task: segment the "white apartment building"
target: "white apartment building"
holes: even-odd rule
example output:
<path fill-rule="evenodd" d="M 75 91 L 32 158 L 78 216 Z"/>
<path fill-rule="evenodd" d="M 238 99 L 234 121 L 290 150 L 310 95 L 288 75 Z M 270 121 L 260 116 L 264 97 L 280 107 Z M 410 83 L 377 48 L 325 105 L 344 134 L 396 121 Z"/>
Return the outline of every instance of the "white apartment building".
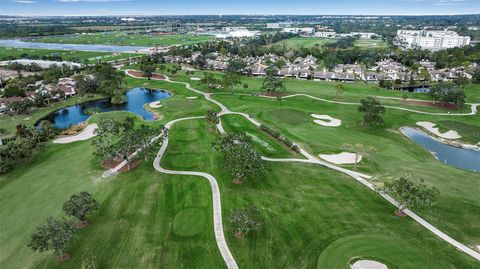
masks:
<path fill-rule="evenodd" d="M 314 35 L 316 37 L 329 38 L 334 37 L 336 36 L 336 32 L 332 31 L 318 31 L 320 32 L 315 32 Z"/>
<path fill-rule="evenodd" d="M 271 29 L 277 29 L 291 27 L 292 23 L 288 22 L 278 22 L 274 23 L 267 23 L 266 28 Z"/>
<path fill-rule="evenodd" d="M 419 47 L 423 49 L 434 50 L 439 50 L 456 47 L 461 47 L 466 46 L 470 44 L 470 36 L 459 36 L 456 32 L 445 30 L 441 31 L 429 30 L 397 30 L 397 42 L 401 45 L 407 47 L 405 48 Z"/>
<path fill-rule="evenodd" d="M 285 28 L 284 27 L 283 32 L 289 33 L 306 34 L 313 34 L 315 32 L 315 28 L 309 27 L 306 27 L 302 28 Z"/>

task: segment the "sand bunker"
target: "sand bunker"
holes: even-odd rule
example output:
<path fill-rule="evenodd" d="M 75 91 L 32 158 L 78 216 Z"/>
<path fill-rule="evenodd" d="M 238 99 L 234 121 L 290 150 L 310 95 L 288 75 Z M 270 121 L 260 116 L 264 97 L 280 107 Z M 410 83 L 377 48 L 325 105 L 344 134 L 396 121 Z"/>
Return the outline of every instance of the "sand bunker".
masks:
<path fill-rule="evenodd" d="M 70 136 L 62 137 L 54 140 L 53 143 L 60 144 L 66 144 L 74 142 L 79 141 L 87 140 L 97 135 L 94 133 L 97 128 L 97 124 L 90 124 L 80 133 Z"/>
<path fill-rule="evenodd" d="M 200 81 L 201 79 L 202 78 L 195 77 L 191 77 L 190 80 L 195 81 Z"/>
<path fill-rule="evenodd" d="M 199 97 L 193 96 L 189 96 L 191 97 L 186 97 L 186 99 L 196 99 Z"/>
<path fill-rule="evenodd" d="M 342 153 L 336 154 L 320 154 L 319 157 L 331 163 L 338 164 L 355 164 L 355 161 L 356 153 L 343 152 Z M 361 161 L 363 156 L 359 155 L 358 158 L 357 163 Z"/>
<path fill-rule="evenodd" d="M 160 104 L 161 101 L 157 101 L 149 103 L 149 106 L 152 108 L 159 108 L 163 106 L 163 105 Z"/>
<path fill-rule="evenodd" d="M 341 120 L 333 118 L 327 115 L 325 115 L 311 114 L 312 117 L 316 118 L 316 120 L 314 120 L 314 123 L 324 126 L 333 127 L 337 127 L 341 125 Z"/>
<path fill-rule="evenodd" d="M 457 131 L 452 130 L 446 131 L 448 132 L 442 133 L 440 132 L 438 127 L 433 127 L 437 125 L 436 124 L 431 122 L 417 122 L 416 124 L 424 128 L 428 131 L 434 134 L 439 137 L 447 139 L 458 139 L 462 137 L 457 133 Z"/>
<path fill-rule="evenodd" d="M 376 261 L 370 260 L 359 260 L 357 261 L 351 265 L 351 269 L 388 269 L 388 267 L 384 264 Z"/>

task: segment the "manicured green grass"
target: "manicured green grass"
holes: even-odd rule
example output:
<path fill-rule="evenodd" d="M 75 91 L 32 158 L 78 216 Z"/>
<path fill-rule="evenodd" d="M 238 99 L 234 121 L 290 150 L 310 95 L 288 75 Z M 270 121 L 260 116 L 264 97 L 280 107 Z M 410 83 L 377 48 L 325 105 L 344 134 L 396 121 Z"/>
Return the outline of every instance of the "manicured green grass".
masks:
<path fill-rule="evenodd" d="M 280 104 L 280 111 L 287 111 L 291 113 L 277 113 L 279 101 L 258 97 L 226 95 L 213 95 L 218 100 L 234 111 L 243 112 L 251 115 L 259 121 L 275 128 L 292 140 L 299 143 L 314 155 L 325 153 L 339 152 L 343 151 L 342 146 L 346 143 L 352 144 L 359 143 L 375 147 L 378 151 L 363 159 L 358 165 L 359 170 L 374 176 L 374 183 L 380 185 L 384 182 L 409 173 L 416 180 L 424 179 L 427 184 L 437 187 L 441 194 L 438 204 L 432 208 L 427 210 L 418 209 L 425 218 L 446 231 L 455 238 L 471 246 L 480 241 L 480 236 L 476 231 L 480 222 L 480 203 L 477 198 L 479 194 L 480 184 L 477 173 L 455 168 L 437 161 L 430 153 L 400 133 L 398 129 L 402 126 L 415 126 L 417 121 L 427 121 L 436 122 L 450 118 L 443 116 L 433 116 L 388 109 L 385 117 L 386 127 L 377 129 L 370 129 L 360 126 L 361 118 L 356 106 L 333 104 L 299 97 L 282 100 Z M 338 127 L 323 127 L 314 123 L 310 113 L 325 114 L 342 120 L 342 125 Z M 454 120 L 480 129 L 480 123 L 475 116 L 455 116 Z M 293 122 L 290 115 L 300 118 L 299 114 L 304 114 L 304 120 Z M 352 169 L 351 165 L 344 166 Z"/>
<path fill-rule="evenodd" d="M 227 133 L 238 133 L 243 132 L 252 138 L 253 143 L 261 154 L 265 156 L 282 158 L 291 157 L 298 157 L 300 156 L 288 147 L 272 138 L 271 136 L 266 133 L 262 131 L 247 120 L 243 116 L 237 115 L 225 115 L 221 117 L 223 127 Z"/>
<path fill-rule="evenodd" d="M 107 179 L 100 177 L 103 171 L 93 156 L 93 149 L 89 141 L 62 145 L 48 144 L 35 160 L 0 178 L 0 263 L 6 268 L 79 268 L 86 256 L 95 255 L 101 268 L 225 268 L 213 235 L 211 192 L 208 182 L 200 177 L 164 175 L 156 172 L 149 161 L 129 172 Z M 383 261 L 393 268 L 476 268 L 476 261 L 442 241 L 409 218 L 399 218 L 393 215 L 394 207 L 376 194 L 351 178 L 332 170 L 317 165 L 300 163 L 268 163 L 265 175 L 249 179 L 237 186 L 223 169 L 223 155 L 210 147 L 219 135 L 203 118 L 178 122 L 169 131 L 169 145 L 161 165 L 169 169 L 203 171 L 216 177 L 220 187 L 224 225 L 227 242 L 240 268 L 347 268 L 352 259 L 362 257 Z M 456 239 L 471 246 L 479 242 L 480 205 L 477 198 L 480 187 L 476 174 L 442 164 L 413 142 L 399 133 L 398 128 L 422 120 L 435 122 L 450 119 L 442 116 L 430 116 L 387 109 L 385 129 L 366 129 L 358 125 L 361 120 L 357 107 L 320 102 L 302 97 L 281 100 L 227 94 L 213 96 L 233 110 L 247 113 L 303 146 L 313 154 L 341 151 L 342 143 L 360 143 L 377 147 L 377 152 L 365 158 L 359 165 L 359 170 L 374 175 L 372 182 L 378 184 L 407 173 L 438 188 L 441 194 L 438 204 L 430 209 L 414 209 L 423 217 Z M 26 247 L 31 232 L 50 215 L 60 216 L 62 204 L 71 194 L 82 190 L 90 191 L 100 202 L 99 211 L 89 218 L 90 226 L 80 231 L 75 242 L 68 250 L 73 259 L 64 264 L 56 264 L 51 253 L 34 253 Z M 202 98 L 188 100 L 187 96 L 201 96 L 188 91 L 183 85 L 128 78 L 128 87 L 142 86 L 170 90 L 175 95 L 161 102 L 165 106 L 156 110 L 164 116 L 163 120 L 145 124 L 158 125 L 176 118 L 205 115 L 207 109 L 220 109 Z M 245 131 L 251 135 L 255 147 L 266 157 L 285 157 L 298 156 L 239 116 L 225 115 L 220 118 L 227 132 Z M 248 235 L 242 240 L 235 237 L 228 216 L 231 209 L 257 207 L 263 224 L 261 229 Z M 342 120 L 342 126 L 334 128 L 314 124 L 309 113 L 326 114 Z M 369 94 L 372 88 L 349 86 L 344 98 L 355 99 Z M 334 93 L 328 86 L 324 91 L 306 82 L 304 88 L 295 88 L 295 92 L 320 93 L 327 97 Z M 475 116 L 455 116 L 454 121 L 480 128 Z M 124 118 L 129 112 L 96 114 L 91 120 L 95 121 L 102 117 Z M 190 82 L 189 78 L 180 72 L 176 77 Z"/>
<path fill-rule="evenodd" d="M 25 53 L 31 56 L 35 55 L 39 57 L 48 56 L 61 56 L 63 60 L 83 61 L 87 60 L 91 62 L 102 61 L 111 61 L 115 60 L 128 58 L 130 56 L 135 56 L 139 54 L 115 53 L 106 52 L 84 51 L 60 50 L 38 49 L 15 48 L 1 47 L 0 45 L 0 59 L 2 59 L 11 56 L 18 58 Z"/>
<path fill-rule="evenodd" d="M 370 39 L 358 39 L 354 42 L 354 46 L 357 47 L 364 49 L 379 48 L 385 48 L 389 46 L 388 43 L 382 40 Z"/>
<path fill-rule="evenodd" d="M 219 180 L 222 196 L 224 222 L 228 244 L 240 267 L 247 268 L 308 268 L 315 267 L 319 256 L 333 243 L 339 239 L 360 234 L 368 234 L 393 239 L 390 244 L 394 246 L 395 252 L 388 248 L 373 248 L 369 245 L 376 243 L 373 236 L 364 245 L 357 241 L 359 247 L 344 255 L 350 258 L 360 255 L 367 255 L 389 260 L 399 268 L 420 268 L 426 264 L 429 268 L 468 267 L 473 266 L 474 261 L 442 242 L 408 218 L 398 218 L 393 215 L 394 208 L 376 194 L 372 192 L 350 178 L 316 165 L 283 163 L 267 163 L 267 173 L 263 176 L 249 179 L 242 185 L 232 184 L 232 177 L 225 173 L 222 167 L 222 155 L 211 150 L 211 141 L 215 139 L 216 134 L 209 132 L 208 127 L 204 120 L 191 120 L 178 123 L 171 129 L 169 146 L 162 162 L 165 167 L 171 169 L 204 171 L 212 174 Z M 250 207 L 258 207 L 263 225 L 261 229 L 248 235 L 242 241 L 235 237 L 228 223 L 228 215 L 231 209 Z M 343 260 L 339 259 L 337 264 L 343 264 Z"/>
<path fill-rule="evenodd" d="M 208 41 L 214 38 L 211 36 L 196 36 L 183 34 L 173 35 L 161 35 L 157 36 L 153 35 L 140 35 L 136 34 L 132 35 L 128 35 L 122 32 L 109 32 L 105 33 L 96 33 L 83 35 L 81 34 L 68 35 L 57 37 L 44 37 L 33 39 L 34 42 L 52 43 L 75 44 L 93 44 L 116 45 L 145 46 L 152 46 L 185 45 Z"/>
<path fill-rule="evenodd" d="M 269 46 L 277 46 L 284 47 L 284 46 L 289 49 L 299 49 L 303 47 L 305 48 L 309 48 L 318 47 L 320 48 L 326 44 L 332 43 L 336 43 L 336 39 L 325 38 L 309 37 L 293 37 L 295 38 L 291 38 L 277 42 Z"/>
<path fill-rule="evenodd" d="M 444 130 L 441 131 L 455 130 L 462 136 L 461 140 L 469 142 L 475 144 L 480 142 L 480 129 L 478 125 L 477 126 L 454 120 L 442 120 L 436 122 L 438 126 L 442 129 Z"/>
<path fill-rule="evenodd" d="M 79 142 L 67 145 L 49 145 L 44 152 L 39 155 L 34 162 L 0 178 L 0 225 L 2 229 L 0 244 L 0 262 L 3 268 L 80 268 L 83 261 L 87 256 L 96 255 L 100 268 L 170 268 L 174 267 L 193 268 L 223 268 L 223 261 L 216 247 L 213 231 L 210 191 L 208 183 L 193 177 L 168 176 L 155 172 L 150 162 L 142 165 L 131 172 L 108 179 L 100 177 L 103 171 L 93 157 L 90 142 Z M 89 219 L 90 225 L 80 231 L 74 244 L 67 250 L 73 258 L 65 264 L 57 264 L 52 253 L 34 253 L 26 246 L 36 226 L 40 225 L 49 215 L 60 216 L 62 204 L 72 194 L 84 190 L 91 192 L 100 203 L 99 211 Z M 190 232 L 186 227 L 193 228 L 192 220 L 183 212 L 193 207 L 203 212 L 203 225 L 199 222 L 194 222 L 198 229 L 193 237 L 177 236 L 177 231 Z M 202 216 L 197 216 L 195 220 L 202 221 Z"/>
<path fill-rule="evenodd" d="M 194 236 L 204 231 L 210 227 L 205 227 L 206 218 L 206 214 L 204 210 L 197 207 L 193 207 L 184 209 L 176 214 L 173 223 L 173 230 L 176 235 L 186 237 Z"/>

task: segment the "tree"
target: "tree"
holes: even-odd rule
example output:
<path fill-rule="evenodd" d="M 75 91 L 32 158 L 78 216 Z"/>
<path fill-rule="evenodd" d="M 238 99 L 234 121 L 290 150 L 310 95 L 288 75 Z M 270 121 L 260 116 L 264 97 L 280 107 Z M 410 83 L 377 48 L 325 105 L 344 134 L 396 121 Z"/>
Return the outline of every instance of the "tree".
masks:
<path fill-rule="evenodd" d="M 230 213 L 229 219 L 232 227 L 237 238 L 243 238 L 247 233 L 251 231 L 260 229 L 261 225 L 262 225 L 258 217 L 258 210 L 253 207 L 246 209 L 233 209 Z"/>
<path fill-rule="evenodd" d="M 343 149 L 347 151 L 354 152 L 355 154 L 354 170 L 356 170 L 357 164 L 359 161 L 360 157 L 365 157 L 376 151 L 376 148 L 375 148 L 371 146 L 364 146 L 362 143 L 350 144 L 347 143 L 342 145 Z"/>
<path fill-rule="evenodd" d="M 231 59 L 230 61 L 229 59 L 228 65 L 225 71 L 227 73 L 232 73 L 240 75 L 246 67 L 247 65 L 244 60 L 240 59 Z"/>
<path fill-rule="evenodd" d="M 472 82 L 476 84 L 480 84 L 480 68 L 477 68 L 473 74 L 472 78 Z"/>
<path fill-rule="evenodd" d="M 99 86 L 99 81 L 93 76 L 88 76 L 83 74 L 79 74 L 74 77 L 76 90 L 78 91 L 80 95 L 82 95 L 88 93 L 96 93 Z"/>
<path fill-rule="evenodd" d="M 86 216 L 98 209 L 98 204 L 96 200 L 87 192 L 84 191 L 77 194 L 73 194 L 68 201 L 63 204 L 63 210 L 66 215 L 75 217 L 80 221 L 83 226 L 87 224 L 86 220 Z"/>
<path fill-rule="evenodd" d="M 224 164 L 225 168 L 234 178 L 234 182 L 237 184 L 241 184 L 246 177 L 254 177 L 263 174 L 266 167 L 259 153 L 255 150 L 251 144 L 251 138 L 244 133 L 239 133 L 235 134 L 230 134 L 222 137 L 213 143 L 212 147 L 216 150 L 224 152 Z"/>
<path fill-rule="evenodd" d="M 335 86 L 336 90 L 336 99 L 339 99 L 339 96 L 343 94 L 344 90 L 344 88 L 343 84 L 338 84 Z"/>
<path fill-rule="evenodd" d="M 222 77 L 221 84 L 225 89 L 229 89 L 233 90 L 233 87 L 239 84 L 241 84 L 240 76 L 238 74 L 234 73 L 228 73 Z"/>
<path fill-rule="evenodd" d="M 400 216 L 404 214 L 403 210 L 408 207 L 417 206 L 422 207 L 426 207 L 434 205 L 437 199 L 439 192 L 435 187 L 430 188 L 425 185 L 423 181 L 417 182 L 419 183 L 412 182 L 409 178 L 404 176 L 397 179 L 393 181 L 385 183 L 383 188 L 380 189 L 381 192 L 386 193 L 394 198 L 399 204 L 397 209 L 396 214 Z"/>
<path fill-rule="evenodd" d="M 361 104 L 358 108 L 358 112 L 364 113 L 362 124 L 364 126 L 369 126 L 373 127 L 383 125 L 384 123 L 383 119 L 380 114 L 384 114 L 386 110 L 384 106 L 382 106 L 378 100 L 371 97 L 367 97 L 366 99 L 361 99 Z"/>
<path fill-rule="evenodd" d="M 145 125 L 135 128 L 134 119 L 129 117 L 123 122 L 119 122 L 109 118 L 102 119 L 98 125 L 96 132 L 97 136 L 92 140 L 95 150 L 94 154 L 103 162 L 122 160 L 127 162 L 127 167 L 130 171 L 130 165 L 132 161 L 143 157 L 146 159 L 153 155 L 153 150 L 163 142 L 167 135 L 166 129 L 162 126 L 156 128 Z M 132 156 L 134 152 L 138 153 Z"/>
<path fill-rule="evenodd" d="M 151 78 L 156 69 L 156 67 L 154 65 L 146 63 L 144 63 L 140 65 L 140 70 L 145 74 L 143 75 L 149 79 L 147 80 L 151 80 Z"/>
<path fill-rule="evenodd" d="M 462 109 L 464 104 L 466 96 L 464 90 L 457 85 L 451 82 L 439 82 L 431 87 L 429 94 L 434 101 L 439 101 L 445 104 L 450 102 L 456 104 L 457 108 Z"/>
<path fill-rule="evenodd" d="M 276 76 L 277 72 L 277 69 L 271 67 L 266 69 L 266 77 L 265 77 L 262 85 L 261 90 L 266 91 L 272 93 L 276 93 L 280 91 L 285 91 L 286 89 L 284 82 L 285 81 L 281 79 Z"/>
<path fill-rule="evenodd" d="M 219 123 L 219 118 L 216 111 L 212 110 L 208 110 L 205 117 L 207 122 L 211 124 L 215 125 Z"/>
<path fill-rule="evenodd" d="M 420 76 L 422 79 L 424 83 L 424 85 L 428 83 L 429 81 L 430 83 L 431 77 L 431 76 L 427 68 L 424 67 L 420 72 Z"/>
<path fill-rule="evenodd" d="M 77 229 L 75 224 L 73 221 L 64 219 L 56 219 L 52 217 L 49 217 L 44 225 L 37 228 L 37 230 L 31 237 L 30 243 L 28 245 L 32 250 L 41 252 L 46 251 L 52 249 L 59 255 L 58 259 L 61 261 L 69 260 L 69 255 L 66 253 L 64 251 L 68 244 L 72 242 L 75 237 Z"/>
<path fill-rule="evenodd" d="M 37 130 L 44 139 L 45 140 L 46 140 L 53 137 L 57 134 L 57 130 L 53 124 L 53 123 L 47 120 L 42 120 L 39 124 Z"/>
<path fill-rule="evenodd" d="M 200 82 L 201 83 L 206 86 L 209 91 L 210 91 L 217 88 L 218 84 L 220 83 L 218 79 L 212 74 L 207 72 L 204 72 L 204 75 Z"/>
<path fill-rule="evenodd" d="M 27 98 L 23 98 L 23 99 L 12 101 L 9 105 L 10 108 L 15 111 L 19 114 L 28 114 L 29 110 L 35 105 L 33 101 L 31 99 Z"/>

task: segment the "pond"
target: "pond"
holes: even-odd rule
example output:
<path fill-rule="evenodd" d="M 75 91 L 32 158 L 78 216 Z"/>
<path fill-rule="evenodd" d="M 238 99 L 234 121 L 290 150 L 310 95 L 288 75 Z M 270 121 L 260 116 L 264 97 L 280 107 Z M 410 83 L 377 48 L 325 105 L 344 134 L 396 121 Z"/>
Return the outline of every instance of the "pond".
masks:
<path fill-rule="evenodd" d="M 91 115 L 85 113 L 85 110 L 90 109 L 94 109 L 102 112 L 115 111 L 128 111 L 137 114 L 147 121 L 154 121 L 154 114 L 144 108 L 145 104 L 164 99 L 170 96 L 170 93 L 162 90 L 154 90 L 142 88 L 135 88 L 128 91 L 126 94 L 127 103 L 118 105 L 113 104 L 107 99 L 97 100 L 63 108 L 54 112 L 44 119 L 50 120 L 57 128 L 67 128 L 72 125 L 74 125 L 87 120 Z"/>
<path fill-rule="evenodd" d="M 76 44 L 66 44 L 48 43 L 30 42 L 26 42 L 16 39 L 0 39 L 0 46 L 7 47 L 19 48 L 40 49 L 65 50 L 91 51 L 108 52 L 115 52 L 119 53 L 136 52 L 140 50 L 148 49 L 147 47 L 133 46 L 127 46 L 105 45 Z"/>
<path fill-rule="evenodd" d="M 435 139 L 429 135 L 415 128 L 407 127 L 403 127 L 400 129 L 402 133 L 424 148 L 429 151 L 434 155 L 436 159 L 444 163 L 463 169 L 478 172 L 480 171 L 480 151 L 478 150 L 461 148 L 452 146 L 441 142 Z"/>

